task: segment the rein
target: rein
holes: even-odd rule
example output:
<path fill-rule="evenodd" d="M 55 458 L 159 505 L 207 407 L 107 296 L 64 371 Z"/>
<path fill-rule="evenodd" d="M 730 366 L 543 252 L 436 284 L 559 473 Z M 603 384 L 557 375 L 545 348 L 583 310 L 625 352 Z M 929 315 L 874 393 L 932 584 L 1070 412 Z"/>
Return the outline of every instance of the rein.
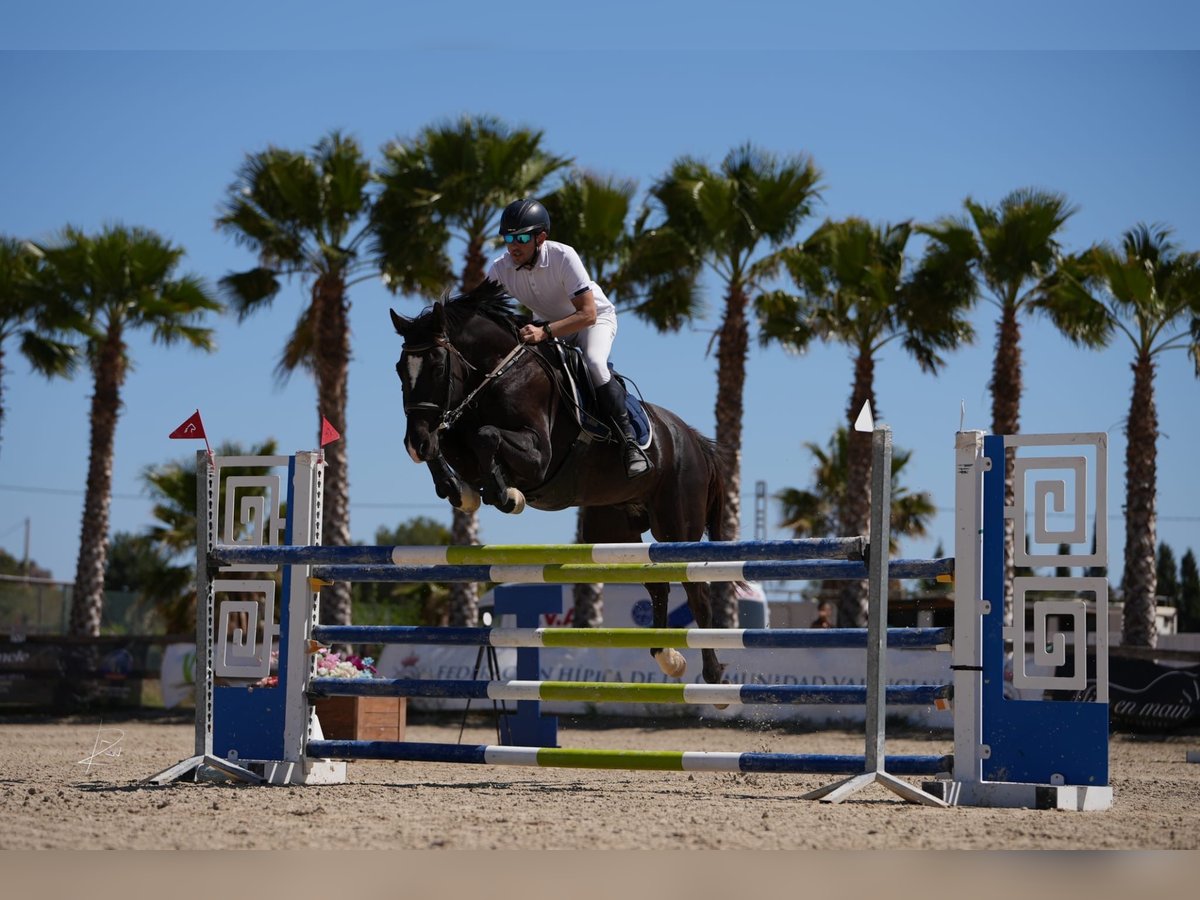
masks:
<path fill-rule="evenodd" d="M 446 412 L 437 430 L 441 431 L 449 429 L 459 419 L 473 399 L 478 394 L 494 380 L 505 374 L 515 361 L 528 348 L 524 343 L 518 343 L 497 365 L 492 371 L 485 375 L 483 381 L 455 408 Z M 461 353 L 456 352 L 461 358 Z"/>

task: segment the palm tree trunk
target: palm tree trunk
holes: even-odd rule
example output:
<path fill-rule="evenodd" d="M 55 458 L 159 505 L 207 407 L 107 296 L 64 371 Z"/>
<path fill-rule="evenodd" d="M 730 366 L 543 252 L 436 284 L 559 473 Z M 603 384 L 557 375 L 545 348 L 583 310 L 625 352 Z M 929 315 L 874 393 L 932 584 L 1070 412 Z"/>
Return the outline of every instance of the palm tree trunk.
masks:
<path fill-rule="evenodd" d="M 869 402 L 876 415 L 873 387 L 874 360 L 868 348 L 860 350 L 856 358 L 854 381 L 848 410 L 847 471 L 839 518 L 843 534 L 850 536 L 864 534 L 868 532 L 871 500 L 872 434 L 855 430 L 854 424 L 865 403 Z M 864 581 L 846 581 L 841 583 L 839 597 L 838 624 L 844 627 L 862 627 L 866 626 L 868 584 Z"/>
<path fill-rule="evenodd" d="M 574 608 L 572 626 L 582 628 L 599 627 L 603 622 L 603 585 L 596 583 L 580 583 L 573 586 Z M 584 543 L 586 539 L 584 533 L 584 511 L 581 507 L 577 515 L 577 528 L 575 536 L 576 543 Z"/>
<path fill-rule="evenodd" d="M 68 633 L 77 636 L 98 636 L 101 630 L 111 502 L 114 441 L 120 405 L 120 390 L 127 366 L 121 323 L 111 322 L 93 361 L 94 390 L 90 412 L 90 446 L 86 491 Z"/>
<path fill-rule="evenodd" d="M 464 267 L 462 275 L 462 289 L 469 292 L 483 282 L 487 269 L 487 258 L 483 251 L 484 239 L 476 235 L 469 243 L 466 251 Z"/>
<path fill-rule="evenodd" d="M 346 411 L 350 352 L 348 314 L 344 280 L 340 273 L 328 273 L 318 278 L 313 288 L 313 301 L 317 331 L 314 342 L 318 399 L 317 433 L 320 434 L 322 415 L 340 433 L 341 439 L 327 445 L 322 514 L 322 543 L 331 546 L 345 546 L 350 544 L 348 460 Z M 352 623 L 351 592 L 349 583 L 338 582 L 322 590 L 320 620 L 327 624 L 347 625 Z"/>
<path fill-rule="evenodd" d="M 479 591 L 477 583 L 464 583 L 454 582 L 449 585 L 448 618 L 451 626 L 475 626 L 478 620 L 478 601 Z M 477 235 L 471 238 L 467 249 L 462 278 L 462 290 L 467 291 L 481 283 L 485 273 L 486 258 L 482 252 L 483 238 Z M 451 539 L 454 545 L 470 545 L 479 543 L 479 526 L 477 512 L 466 512 L 455 509 L 452 516 Z"/>
<path fill-rule="evenodd" d="M 4 368 L 4 360 L 3 341 L 0 337 L 0 438 L 3 434 L 4 404 L 4 399 L 3 390 L 5 369 Z"/>
<path fill-rule="evenodd" d="M 998 435 L 1014 435 L 1019 433 L 1019 411 L 1022 388 L 1020 338 L 1020 327 L 1017 315 L 1018 308 L 1015 298 L 1004 304 L 1001 318 L 997 327 L 997 341 L 991 385 L 992 399 L 992 433 Z M 1004 622 L 1012 625 L 1013 594 L 1012 579 L 1014 567 L 1014 521 L 1007 517 L 1005 521 L 1004 570 Z M 1014 472 L 1015 454 L 1006 451 L 1005 468 L 1005 505 L 1014 505 Z"/>
<path fill-rule="evenodd" d="M 476 583 L 454 582 L 449 585 L 449 625 L 454 626 L 475 626 L 478 620 L 478 587 Z M 452 516 L 451 541 L 453 545 L 462 546 L 479 544 L 478 516 L 474 511 L 470 513 L 455 509 Z"/>
<path fill-rule="evenodd" d="M 718 387 L 715 411 L 717 444 L 727 454 L 728 466 L 726 471 L 723 524 L 723 539 L 736 541 L 740 535 L 740 498 L 742 433 L 744 409 L 744 392 L 748 351 L 747 297 L 741 282 L 734 279 L 728 286 L 725 310 L 718 340 Z M 712 624 L 715 628 L 737 627 L 737 604 L 729 584 L 714 584 L 711 591 L 713 617 Z"/>
<path fill-rule="evenodd" d="M 1123 644 L 1150 648 L 1156 646 L 1156 603 L 1157 577 L 1155 553 L 1156 547 L 1156 458 L 1157 420 L 1153 386 L 1155 366 L 1149 353 L 1142 351 L 1132 365 L 1134 384 L 1127 426 L 1126 469 L 1126 535 L 1124 553 Z"/>

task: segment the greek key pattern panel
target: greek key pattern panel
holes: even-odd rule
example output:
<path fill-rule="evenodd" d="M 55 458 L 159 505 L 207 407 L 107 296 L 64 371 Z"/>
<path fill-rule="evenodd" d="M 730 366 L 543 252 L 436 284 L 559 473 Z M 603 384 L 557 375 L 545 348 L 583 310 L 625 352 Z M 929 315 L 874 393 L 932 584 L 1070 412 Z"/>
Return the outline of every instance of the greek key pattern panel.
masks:
<path fill-rule="evenodd" d="M 1013 463 L 1013 504 L 1004 510 L 1014 527 L 1014 566 L 1034 570 L 1033 576 L 1013 577 L 1012 625 L 1005 628 L 1005 638 L 1013 642 L 1013 688 L 1070 693 L 1107 703 L 1108 583 L 1103 571 L 1107 564 L 1107 434 L 1097 434 L 1023 435 L 1005 437 L 1005 448 L 1016 448 Z M 1087 662 L 1089 651 L 1095 655 L 1094 690 L 1090 686 Z"/>
<path fill-rule="evenodd" d="M 218 542 L 229 545 L 276 546 L 283 542 L 285 526 L 284 491 L 288 459 L 284 457 L 218 457 L 218 483 L 222 489 L 218 523 Z M 223 567 L 221 572 L 276 572 L 278 567 L 273 565 L 243 565 Z M 258 471 L 235 474 L 236 470 L 253 469 Z"/>
<path fill-rule="evenodd" d="M 1013 505 L 1004 511 L 1014 524 L 1014 564 L 1020 567 L 1069 566 L 1102 567 L 1107 564 L 1107 434 L 1100 433 L 1064 435 L 1019 435 L 1005 437 L 1005 448 L 1016 448 L 1013 470 Z M 1068 545 L 1065 555 L 1058 547 Z M 1095 550 L 1091 547 L 1094 532 Z"/>
<path fill-rule="evenodd" d="M 214 579 L 214 592 L 219 600 L 216 627 L 216 644 L 213 670 L 215 675 L 221 677 L 247 679 L 260 679 L 271 674 L 271 655 L 279 634 L 279 626 L 275 621 L 275 583 L 269 580 L 227 579 Z M 220 600 L 222 594 L 228 595 Z"/>
<path fill-rule="evenodd" d="M 1058 578 L 1016 577 L 1013 583 L 1013 623 L 1028 623 L 1028 631 L 1015 625 L 1005 628 L 1005 637 L 1014 640 L 1012 685 L 1016 688 L 1047 691 L 1070 691 L 1101 703 L 1108 700 L 1107 656 L 1108 634 L 1108 604 L 1107 579 L 1099 577 Z M 1094 695 L 1090 692 L 1087 665 L 1089 645 L 1095 648 L 1096 670 Z M 1014 649 L 1028 644 L 1032 644 L 1032 656 Z"/>

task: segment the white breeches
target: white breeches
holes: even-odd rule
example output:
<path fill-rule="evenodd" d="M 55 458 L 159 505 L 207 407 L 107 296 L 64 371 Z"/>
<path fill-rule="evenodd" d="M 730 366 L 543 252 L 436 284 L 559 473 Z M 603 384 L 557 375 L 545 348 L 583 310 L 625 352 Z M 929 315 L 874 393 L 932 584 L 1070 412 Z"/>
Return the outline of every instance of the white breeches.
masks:
<path fill-rule="evenodd" d="M 616 317 L 598 317 L 592 326 L 565 339 L 582 349 L 593 384 L 598 387 L 609 382 L 611 375 L 608 366 L 609 355 L 616 336 L 617 328 Z"/>

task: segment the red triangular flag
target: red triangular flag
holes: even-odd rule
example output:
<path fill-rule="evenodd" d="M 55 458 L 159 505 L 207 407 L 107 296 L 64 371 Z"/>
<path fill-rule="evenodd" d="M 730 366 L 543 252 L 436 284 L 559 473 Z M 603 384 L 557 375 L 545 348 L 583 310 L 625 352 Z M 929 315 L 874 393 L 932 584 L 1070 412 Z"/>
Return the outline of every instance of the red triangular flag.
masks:
<path fill-rule="evenodd" d="M 170 439 L 202 439 L 206 440 L 206 435 L 198 408 L 196 412 L 172 432 L 169 436 Z"/>
<path fill-rule="evenodd" d="M 320 442 L 320 446 L 323 447 L 327 444 L 336 441 L 340 439 L 341 435 L 323 415 Z"/>

